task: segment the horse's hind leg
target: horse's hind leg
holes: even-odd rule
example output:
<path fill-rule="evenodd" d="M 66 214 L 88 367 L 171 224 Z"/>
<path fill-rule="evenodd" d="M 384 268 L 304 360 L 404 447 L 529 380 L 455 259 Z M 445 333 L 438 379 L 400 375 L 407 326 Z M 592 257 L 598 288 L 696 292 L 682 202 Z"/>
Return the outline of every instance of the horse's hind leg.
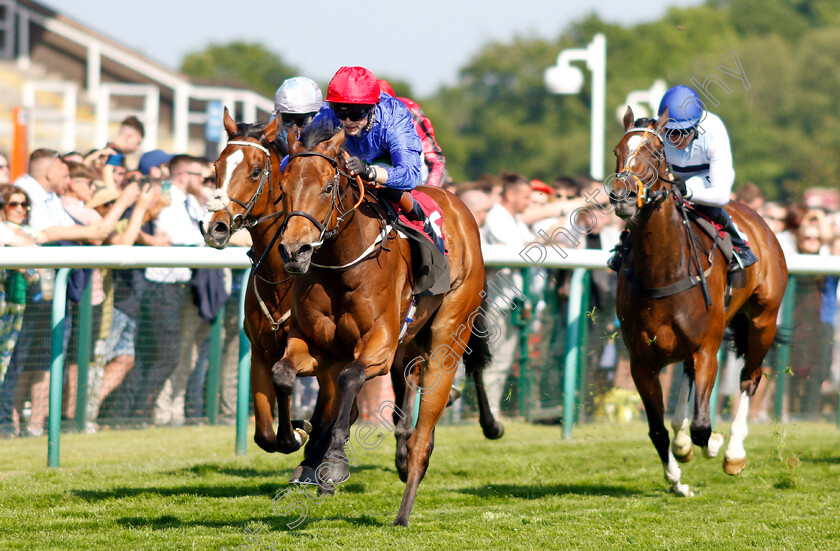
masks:
<path fill-rule="evenodd" d="M 672 451 L 676 460 L 682 463 L 686 463 L 692 459 L 694 454 L 694 448 L 689 433 L 689 423 L 690 425 L 689 412 L 690 398 L 692 386 L 692 378 L 684 366 L 681 385 L 676 408 L 672 420 L 672 428 L 674 432 L 674 439 L 671 445 Z"/>
<path fill-rule="evenodd" d="M 739 475 L 746 466 L 746 453 L 743 443 L 748 433 L 747 422 L 750 398 L 755 394 L 762 375 L 761 367 L 764 357 L 772 344 L 776 334 L 776 310 L 764 312 L 753 320 L 748 332 L 746 363 L 741 372 L 741 391 L 737 409 L 730 430 L 730 440 L 724 455 L 723 469 L 728 475 Z"/>
<path fill-rule="evenodd" d="M 396 359 L 391 371 L 391 377 L 395 395 L 395 400 L 398 410 L 394 409 L 393 416 L 396 444 L 395 463 L 400 480 L 406 482 L 408 474 L 408 455 L 407 442 L 413 432 L 412 417 L 413 408 L 416 397 L 416 389 L 420 387 L 419 366 L 417 359 L 422 357 L 412 346 L 410 350 L 406 350 L 403 358 Z M 407 372 L 405 366 L 410 366 Z"/>
<path fill-rule="evenodd" d="M 632 376 L 645 408 L 649 426 L 649 435 L 662 463 L 666 480 L 670 486 L 670 491 L 679 496 L 687 497 L 693 495 L 688 486 L 680 482 L 681 472 L 679 465 L 669 447 L 669 437 L 667 429 L 664 423 L 664 408 L 661 384 L 657 373 L 653 372 L 648 366 L 644 365 L 637 359 L 631 358 L 631 372 Z"/>

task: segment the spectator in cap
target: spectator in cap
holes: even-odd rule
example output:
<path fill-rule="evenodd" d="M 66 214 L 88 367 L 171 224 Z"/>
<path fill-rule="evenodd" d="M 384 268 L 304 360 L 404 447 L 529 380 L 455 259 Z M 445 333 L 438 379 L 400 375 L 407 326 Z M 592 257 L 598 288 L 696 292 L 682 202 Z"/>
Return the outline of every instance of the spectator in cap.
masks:
<path fill-rule="evenodd" d="M 167 153 L 159 149 L 156 149 L 143 154 L 140 158 L 138 168 L 144 176 L 148 176 L 153 181 L 161 181 L 169 178 L 168 164 L 174 156 Z"/>

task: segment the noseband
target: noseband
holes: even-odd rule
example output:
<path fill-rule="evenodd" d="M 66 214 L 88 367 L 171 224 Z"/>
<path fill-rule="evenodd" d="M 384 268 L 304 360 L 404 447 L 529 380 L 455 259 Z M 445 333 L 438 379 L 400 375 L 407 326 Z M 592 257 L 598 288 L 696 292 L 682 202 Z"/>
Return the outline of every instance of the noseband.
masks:
<path fill-rule="evenodd" d="M 208 201 L 207 207 L 210 212 L 225 211 L 229 217 L 230 232 L 232 233 L 242 228 L 252 228 L 262 222 L 282 215 L 283 211 L 270 214 L 260 218 L 250 218 L 249 216 L 257 201 L 264 190 L 266 182 L 270 182 L 272 174 L 271 157 L 270 151 L 261 144 L 247 141 L 230 141 L 227 145 L 243 146 L 256 148 L 265 154 L 265 160 L 257 189 L 254 194 L 247 203 L 241 201 L 235 198 L 229 197 L 223 188 L 216 188 L 213 195 Z M 232 201 L 242 207 L 245 211 L 240 214 L 232 215 L 227 205 Z M 269 183 L 269 202 L 272 198 L 272 188 Z"/>

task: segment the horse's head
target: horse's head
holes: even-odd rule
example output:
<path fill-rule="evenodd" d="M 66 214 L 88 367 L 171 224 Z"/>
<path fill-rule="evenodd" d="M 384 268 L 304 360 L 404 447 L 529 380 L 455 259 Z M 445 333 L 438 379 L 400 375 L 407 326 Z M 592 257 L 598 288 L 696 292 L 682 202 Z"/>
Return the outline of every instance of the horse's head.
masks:
<path fill-rule="evenodd" d="M 288 134 L 289 159 L 283 175 L 284 187 L 283 205 L 287 217 L 281 237 L 280 254 L 288 273 L 298 275 L 305 273 L 309 268 L 312 255 L 321 245 L 337 231 L 342 211 L 341 201 L 345 194 L 339 191 L 347 189 L 348 176 L 342 168 L 340 157 L 345 136 L 343 129 L 337 129 L 327 125 L 309 125 L 299 137 L 296 129 Z"/>
<path fill-rule="evenodd" d="M 271 214 L 276 199 L 280 197 L 279 182 L 279 160 L 285 152 L 285 144 L 276 140 L 279 123 L 277 118 L 266 124 L 236 124 L 225 108 L 224 123 L 229 141 L 216 163 L 216 188 L 208 203 L 210 214 L 204 240 L 209 246 L 221 249 L 228 244 L 231 234 L 242 228 L 255 226 L 264 215 Z"/>
<path fill-rule="evenodd" d="M 614 150 L 617 160 L 615 178 L 613 182 L 610 198 L 617 215 L 624 220 L 631 219 L 643 205 L 655 202 L 661 195 L 662 182 L 666 181 L 665 176 L 666 163 L 665 159 L 663 130 L 668 119 L 667 108 L 658 120 L 648 119 L 635 120 L 632 109 L 628 106 L 623 121 L 625 129 L 624 135 Z"/>

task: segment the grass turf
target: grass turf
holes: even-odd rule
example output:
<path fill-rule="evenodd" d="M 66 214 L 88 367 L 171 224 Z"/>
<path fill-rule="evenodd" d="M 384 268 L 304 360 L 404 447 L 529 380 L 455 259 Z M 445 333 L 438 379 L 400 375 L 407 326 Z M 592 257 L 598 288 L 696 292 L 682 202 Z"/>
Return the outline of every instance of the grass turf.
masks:
<path fill-rule="evenodd" d="M 356 446 L 359 463 L 333 497 L 309 504 L 307 518 L 296 530 L 286 527 L 298 514 L 276 515 L 271 501 L 282 488 L 301 455 L 266 454 L 251 444 L 245 457 L 233 455 L 234 431 L 232 427 L 195 427 L 68 435 L 61 440 L 62 468 L 46 469 L 46 438 L 1 441 L 0 450 L 0 549 L 222 549 L 249 545 L 251 549 L 689 549 L 840 549 L 840 445 L 837 426 L 824 424 L 751 425 L 746 444 L 749 462 L 742 476 L 730 477 L 721 472 L 721 459 L 707 460 L 700 455 L 683 468 L 683 479 L 697 495 L 687 500 L 668 495 L 657 456 L 647 437 L 646 424 L 578 426 L 574 441 L 562 441 L 561 428 L 507 423 L 505 437 L 494 442 L 484 440 L 477 425 L 439 427 L 429 472 L 421 485 L 408 528 L 392 527 L 404 488 L 393 465 L 394 440 L 389 432 L 381 445 L 371 451 Z M 297 493 L 276 502 L 281 506 L 304 497 Z M 248 533 L 257 533 L 263 547 L 249 538 Z"/>

